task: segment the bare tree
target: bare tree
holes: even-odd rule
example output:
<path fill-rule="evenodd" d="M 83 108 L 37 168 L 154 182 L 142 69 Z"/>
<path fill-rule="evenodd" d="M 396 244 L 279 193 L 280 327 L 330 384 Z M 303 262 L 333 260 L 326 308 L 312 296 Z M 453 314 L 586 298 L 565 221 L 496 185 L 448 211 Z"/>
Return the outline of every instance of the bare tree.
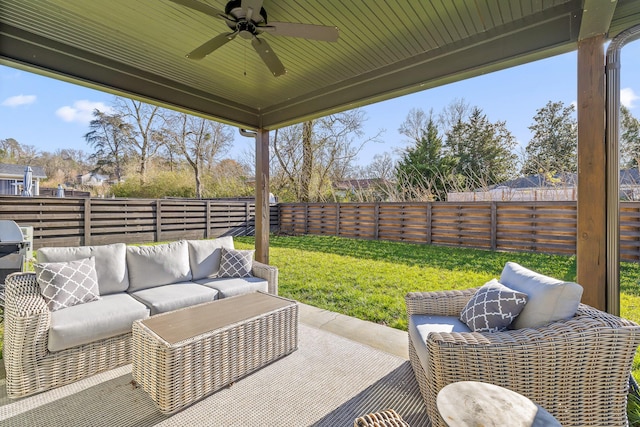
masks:
<path fill-rule="evenodd" d="M 342 180 L 350 173 L 353 167 L 353 162 L 366 143 L 377 139 L 380 134 L 364 139 L 363 124 L 366 119 L 364 111 L 356 109 L 310 121 L 275 131 L 272 141 L 272 148 L 275 160 L 273 172 L 274 182 L 287 187 L 295 200 L 304 201 L 321 200 L 329 191 L 331 182 Z"/>
<path fill-rule="evenodd" d="M 202 172 L 212 167 L 215 160 L 227 151 L 233 140 L 233 131 L 229 126 L 198 117 L 176 112 L 166 114 L 166 125 L 158 139 L 171 146 L 184 157 L 193 171 L 195 182 L 196 198 L 203 198 Z"/>
<path fill-rule="evenodd" d="M 34 164 L 34 160 L 38 159 L 39 153 L 35 146 L 21 144 L 16 140 L 12 138 L 9 138 L 0 140 L 0 156 L 2 157 L 2 161 L 12 164 L 23 164 L 25 165 Z"/>
<path fill-rule="evenodd" d="M 140 101 L 122 98 L 115 98 L 114 107 L 116 114 L 121 116 L 123 120 L 128 122 L 131 126 L 132 132 L 131 136 L 128 140 L 132 152 L 136 154 L 138 161 L 138 171 L 141 183 L 145 184 L 149 161 L 157 155 L 160 148 L 163 144 L 163 139 L 158 137 L 162 134 L 159 131 L 163 123 L 162 116 L 162 111 L 159 107 L 144 103 Z"/>
<path fill-rule="evenodd" d="M 90 132 L 86 133 L 84 137 L 88 144 L 94 148 L 94 152 L 90 158 L 96 162 L 95 169 L 109 174 L 113 173 L 118 183 L 122 178 L 122 170 L 127 151 L 131 141 L 133 130 L 131 125 L 125 122 L 120 114 L 107 114 L 96 109 L 93 113 L 93 119 L 90 123 Z"/>

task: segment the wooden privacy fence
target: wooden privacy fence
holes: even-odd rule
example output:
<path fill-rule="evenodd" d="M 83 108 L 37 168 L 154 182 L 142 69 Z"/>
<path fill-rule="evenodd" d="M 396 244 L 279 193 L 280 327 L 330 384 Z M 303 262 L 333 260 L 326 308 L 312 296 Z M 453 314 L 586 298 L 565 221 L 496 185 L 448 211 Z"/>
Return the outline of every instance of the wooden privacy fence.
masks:
<path fill-rule="evenodd" d="M 479 202 L 457 203 L 444 202 L 398 203 L 351 203 L 337 204 L 309 203 L 287 203 L 279 205 L 279 228 L 281 233 L 328 235 L 355 238 L 392 240 L 439 245 L 460 246 L 494 250 L 515 251 L 528 251 L 559 254 L 576 254 L 577 205 L 575 201 L 554 202 Z M 620 240 L 621 260 L 640 261 L 640 202 L 621 202 L 620 215 L 621 236 Z"/>
<path fill-rule="evenodd" d="M 119 242 L 132 243 L 210 238 L 226 235 L 252 235 L 255 230 L 255 206 L 253 202 L 186 199 L 100 199 L 79 198 L 11 197 L 0 197 L 0 219 L 12 219 L 21 226 L 33 226 L 34 249 L 44 246 L 63 246 L 96 245 Z M 277 228 L 277 206 L 272 206 L 270 227 L 274 232 Z"/>

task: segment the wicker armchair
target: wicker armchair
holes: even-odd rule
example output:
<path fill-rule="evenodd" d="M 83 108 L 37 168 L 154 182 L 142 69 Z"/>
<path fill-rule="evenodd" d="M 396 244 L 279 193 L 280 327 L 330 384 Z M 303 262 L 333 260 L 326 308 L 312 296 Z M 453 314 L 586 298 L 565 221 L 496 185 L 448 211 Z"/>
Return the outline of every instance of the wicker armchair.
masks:
<path fill-rule="evenodd" d="M 628 424 L 626 410 L 629 376 L 636 349 L 640 342 L 640 325 L 581 304 L 575 316 L 568 320 L 555 322 L 536 329 L 523 329 L 492 333 L 429 333 L 427 340 L 428 368 L 426 373 L 418 357 L 411 338 L 409 338 L 409 353 L 411 362 L 433 426 L 447 426 L 437 412 L 436 399 L 438 392 L 449 383 L 466 380 L 488 382 L 511 389 L 527 397 L 554 415 L 563 426 L 624 426 Z M 444 316 L 458 316 L 477 288 L 461 291 L 410 293 L 405 297 L 408 315 L 420 314 Z"/>

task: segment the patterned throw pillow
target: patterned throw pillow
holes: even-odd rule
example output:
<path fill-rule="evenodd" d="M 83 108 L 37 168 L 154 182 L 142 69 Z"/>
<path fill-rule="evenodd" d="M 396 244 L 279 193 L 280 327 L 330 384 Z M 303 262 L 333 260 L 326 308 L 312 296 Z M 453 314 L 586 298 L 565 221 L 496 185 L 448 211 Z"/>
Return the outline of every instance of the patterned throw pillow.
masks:
<path fill-rule="evenodd" d="M 64 308 L 100 299 L 95 264 L 95 256 L 74 261 L 45 263 L 35 263 L 34 267 L 38 284 L 42 295 L 51 311 L 55 311 Z"/>
<path fill-rule="evenodd" d="M 221 250 L 221 255 L 220 268 L 218 272 L 218 277 L 246 277 L 251 276 L 252 264 L 253 260 L 254 250 L 235 250 L 222 247 Z"/>
<path fill-rule="evenodd" d="M 521 292 L 515 291 L 507 287 L 493 279 L 480 288 L 469 301 L 461 313 L 460 320 L 466 324 L 473 332 L 495 332 L 504 331 L 520 313 L 524 307 L 528 298 L 526 294 Z"/>

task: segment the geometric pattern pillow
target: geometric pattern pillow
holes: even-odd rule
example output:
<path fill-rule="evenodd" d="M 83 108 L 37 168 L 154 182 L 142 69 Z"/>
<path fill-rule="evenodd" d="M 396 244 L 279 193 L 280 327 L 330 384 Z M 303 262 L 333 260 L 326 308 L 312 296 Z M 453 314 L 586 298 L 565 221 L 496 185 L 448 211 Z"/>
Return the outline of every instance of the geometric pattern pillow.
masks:
<path fill-rule="evenodd" d="M 230 249 L 223 247 L 221 250 L 221 256 L 220 267 L 217 277 L 246 277 L 251 276 L 252 264 L 253 260 L 254 250 L 240 250 Z"/>
<path fill-rule="evenodd" d="M 521 292 L 515 291 L 507 287 L 493 279 L 478 290 L 465 306 L 460 315 L 460 320 L 466 324 L 473 332 L 495 332 L 504 331 L 520 313 L 524 307 L 528 298 L 526 294 Z"/>
<path fill-rule="evenodd" d="M 45 263 L 35 263 L 34 267 L 38 284 L 42 295 L 51 311 L 55 311 L 64 308 L 100 299 L 95 264 L 95 257 L 91 257 L 74 261 Z"/>

